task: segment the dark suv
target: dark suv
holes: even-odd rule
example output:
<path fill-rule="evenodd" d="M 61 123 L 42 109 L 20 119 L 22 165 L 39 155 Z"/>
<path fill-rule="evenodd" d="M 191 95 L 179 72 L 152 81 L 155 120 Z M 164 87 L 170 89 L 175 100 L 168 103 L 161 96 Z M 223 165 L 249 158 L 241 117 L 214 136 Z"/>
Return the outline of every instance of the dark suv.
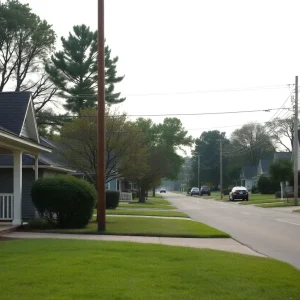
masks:
<path fill-rule="evenodd" d="M 211 195 L 211 193 L 210 188 L 206 186 L 202 186 L 200 190 L 200 196 L 205 195 L 205 194 L 209 196 Z"/>

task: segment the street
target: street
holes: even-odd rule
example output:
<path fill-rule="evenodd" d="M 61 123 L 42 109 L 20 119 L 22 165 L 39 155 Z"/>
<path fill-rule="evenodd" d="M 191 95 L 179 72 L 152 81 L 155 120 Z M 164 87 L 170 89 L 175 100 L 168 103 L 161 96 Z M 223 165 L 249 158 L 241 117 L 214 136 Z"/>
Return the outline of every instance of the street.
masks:
<path fill-rule="evenodd" d="M 168 192 L 164 197 L 174 205 L 181 211 L 186 213 L 193 219 L 229 233 L 236 240 L 256 251 L 269 257 L 287 262 L 300 269 L 300 213 L 293 213 L 285 211 L 255 207 L 251 205 L 240 205 L 236 203 L 207 200 Z"/>

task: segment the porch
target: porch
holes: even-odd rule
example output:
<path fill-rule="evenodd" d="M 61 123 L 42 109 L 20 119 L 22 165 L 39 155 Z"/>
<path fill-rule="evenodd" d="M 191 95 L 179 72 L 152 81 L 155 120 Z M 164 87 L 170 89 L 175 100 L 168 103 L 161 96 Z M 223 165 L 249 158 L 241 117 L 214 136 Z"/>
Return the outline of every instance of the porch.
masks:
<path fill-rule="evenodd" d="M 38 179 L 38 160 L 39 152 L 44 151 L 51 152 L 52 150 L 39 144 L 39 142 L 33 142 L 15 135 L 0 128 L 0 155 L 10 155 L 13 160 L 13 171 L 11 177 L 5 179 L 10 182 L 11 187 L 9 188 L 3 184 L 0 190 L 0 223 L 7 222 L 12 225 L 22 225 L 22 193 L 23 189 L 22 185 L 23 179 L 23 153 L 32 155 L 35 159 L 34 171 L 35 179 Z M 4 170 L 0 169 L 0 173 Z"/>

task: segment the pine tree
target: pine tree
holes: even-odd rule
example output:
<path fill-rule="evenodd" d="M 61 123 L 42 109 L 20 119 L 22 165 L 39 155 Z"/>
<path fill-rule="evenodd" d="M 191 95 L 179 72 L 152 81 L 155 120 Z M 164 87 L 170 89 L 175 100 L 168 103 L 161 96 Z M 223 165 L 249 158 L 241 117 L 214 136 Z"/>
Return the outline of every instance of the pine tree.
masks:
<path fill-rule="evenodd" d="M 46 64 L 46 70 L 54 84 L 58 87 L 60 96 L 66 100 L 65 109 L 73 113 L 77 114 L 83 109 L 97 106 L 97 31 L 93 32 L 85 25 L 73 26 L 73 33 L 69 33 L 68 39 L 61 38 L 63 50 L 55 53 L 51 58 L 51 61 Z M 120 97 L 120 93 L 114 93 L 115 84 L 121 82 L 125 76 L 119 77 L 117 75 L 116 65 L 118 61 L 118 57 L 111 58 L 111 49 L 106 44 L 105 48 L 106 100 L 108 104 L 122 103 L 125 99 Z"/>

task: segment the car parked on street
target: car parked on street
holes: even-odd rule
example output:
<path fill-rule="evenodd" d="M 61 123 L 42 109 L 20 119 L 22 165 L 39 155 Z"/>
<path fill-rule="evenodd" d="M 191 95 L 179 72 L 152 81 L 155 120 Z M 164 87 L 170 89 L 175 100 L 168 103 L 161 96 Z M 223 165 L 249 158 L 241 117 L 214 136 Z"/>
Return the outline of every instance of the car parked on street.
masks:
<path fill-rule="evenodd" d="M 200 195 L 200 191 L 199 188 L 195 187 L 193 187 L 190 192 L 191 197 L 192 196 L 195 195 Z"/>
<path fill-rule="evenodd" d="M 166 188 L 162 187 L 160 189 L 160 193 L 166 193 Z"/>
<path fill-rule="evenodd" d="M 200 190 L 200 196 L 205 195 L 206 195 L 210 196 L 211 194 L 210 188 L 207 186 L 202 186 Z"/>
<path fill-rule="evenodd" d="M 245 200 L 247 201 L 249 200 L 249 196 L 248 191 L 245 187 L 233 187 L 232 191 L 229 194 L 229 201 L 233 201 L 237 199 L 241 200 Z"/>

